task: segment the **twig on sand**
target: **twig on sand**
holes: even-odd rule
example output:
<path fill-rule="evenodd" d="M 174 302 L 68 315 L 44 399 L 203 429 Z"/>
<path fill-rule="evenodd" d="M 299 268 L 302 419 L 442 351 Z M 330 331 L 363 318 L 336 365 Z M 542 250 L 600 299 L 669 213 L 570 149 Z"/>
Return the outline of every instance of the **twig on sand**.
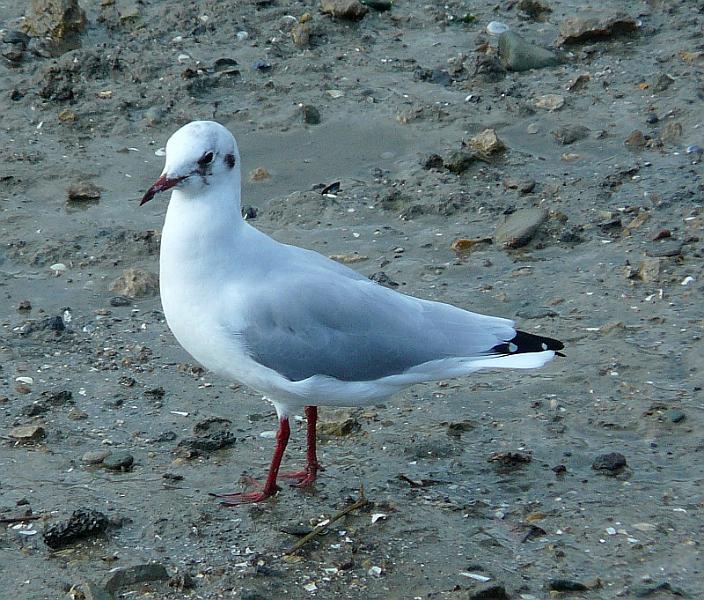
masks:
<path fill-rule="evenodd" d="M 40 514 L 41 515 L 32 515 L 13 517 L 0 518 L 0 524 L 12 524 L 27 521 L 39 520 L 45 516 Z"/>
<path fill-rule="evenodd" d="M 291 548 L 284 552 L 284 555 L 290 555 L 294 553 L 311 540 L 328 529 L 330 525 L 343 517 L 353 511 L 363 507 L 370 503 L 365 497 L 363 485 L 360 490 L 358 499 L 354 502 L 340 511 L 328 520 L 317 526 L 309 533 L 295 543 Z"/>

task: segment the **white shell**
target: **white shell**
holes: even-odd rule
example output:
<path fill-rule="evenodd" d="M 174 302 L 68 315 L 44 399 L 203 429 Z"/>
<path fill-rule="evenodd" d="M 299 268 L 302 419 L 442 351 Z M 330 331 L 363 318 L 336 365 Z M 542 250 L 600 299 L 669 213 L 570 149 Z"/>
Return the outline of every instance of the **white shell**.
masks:
<path fill-rule="evenodd" d="M 492 21 L 487 25 L 486 30 L 489 35 L 497 36 L 509 30 L 509 27 L 505 24 L 501 22 L 497 21 Z"/>

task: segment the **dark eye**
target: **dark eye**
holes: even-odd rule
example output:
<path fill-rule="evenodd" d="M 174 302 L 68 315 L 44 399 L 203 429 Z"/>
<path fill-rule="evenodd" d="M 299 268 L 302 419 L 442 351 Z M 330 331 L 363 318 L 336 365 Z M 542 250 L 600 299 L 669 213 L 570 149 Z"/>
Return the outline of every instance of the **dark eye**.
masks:
<path fill-rule="evenodd" d="M 210 151 L 206 153 L 198 160 L 198 164 L 202 166 L 205 165 L 209 164 L 213 161 L 214 157 L 214 152 Z"/>

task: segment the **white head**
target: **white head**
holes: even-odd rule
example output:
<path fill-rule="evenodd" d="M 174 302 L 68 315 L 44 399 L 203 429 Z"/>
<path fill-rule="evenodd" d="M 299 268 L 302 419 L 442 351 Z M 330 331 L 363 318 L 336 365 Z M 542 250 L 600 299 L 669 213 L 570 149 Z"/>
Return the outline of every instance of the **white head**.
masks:
<path fill-rule="evenodd" d="M 234 137 L 224 126 L 212 121 L 193 121 L 177 130 L 169 139 L 166 146 L 166 160 L 164 170 L 159 178 L 143 197 L 140 205 L 149 201 L 159 192 L 174 188 L 192 196 L 215 182 L 226 179 L 228 175 L 238 177 L 240 172 L 240 157 Z"/>

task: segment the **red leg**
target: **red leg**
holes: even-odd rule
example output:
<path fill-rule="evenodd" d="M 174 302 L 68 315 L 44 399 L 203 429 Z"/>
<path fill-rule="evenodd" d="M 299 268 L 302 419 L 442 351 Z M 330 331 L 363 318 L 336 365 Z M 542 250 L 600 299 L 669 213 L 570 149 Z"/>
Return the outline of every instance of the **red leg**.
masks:
<path fill-rule="evenodd" d="M 276 438 L 276 444 L 268 475 L 264 485 L 261 491 L 241 493 L 220 494 L 216 496 L 223 499 L 222 506 L 237 506 L 242 504 L 255 503 L 274 495 L 279 489 L 276 484 L 278 474 L 282 458 L 290 436 L 290 430 L 288 417 L 282 417 L 279 422 L 279 427 Z"/>
<path fill-rule="evenodd" d="M 291 485 L 297 487 L 305 487 L 310 485 L 316 480 L 318 470 L 323 470 L 317 460 L 316 441 L 317 406 L 308 406 L 304 408 L 307 421 L 307 441 L 306 464 L 305 469 L 301 471 L 281 473 L 281 478 L 292 479 L 296 482 Z"/>

